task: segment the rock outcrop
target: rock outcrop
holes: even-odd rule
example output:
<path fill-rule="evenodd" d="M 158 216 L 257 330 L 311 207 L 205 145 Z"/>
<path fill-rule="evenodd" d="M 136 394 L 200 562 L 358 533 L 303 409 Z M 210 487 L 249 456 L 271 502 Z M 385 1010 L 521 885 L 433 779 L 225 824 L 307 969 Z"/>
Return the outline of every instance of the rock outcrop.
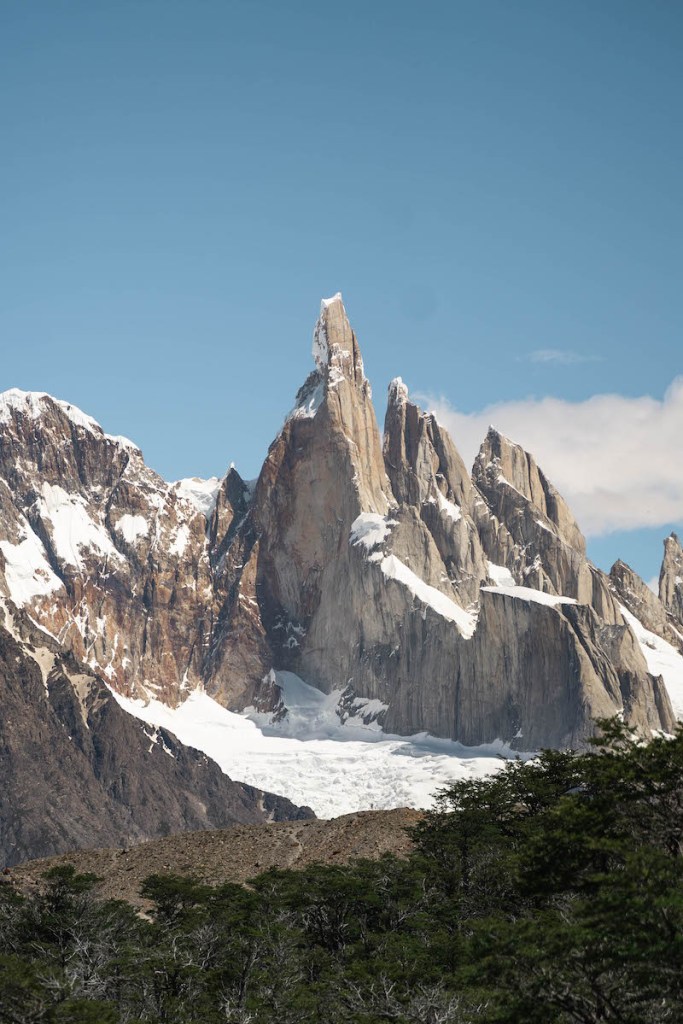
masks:
<path fill-rule="evenodd" d="M 683 627 L 683 552 L 678 536 L 672 533 L 664 542 L 664 555 L 659 578 L 659 596 L 663 605 L 678 626 Z"/>
<path fill-rule="evenodd" d="M 169 485 L 145 466 L 140 450 L 126 439 L 107 436 L 95 422 L 72 407 L 44 395 L 7 392 L 0 406 L 0 507 L 4 572 L 0 579 L 5 595 L 28 607 L 40 625 L 123 693 L 139 696 L 154 693 L 164 700 L 178 700 L 181 688 L 191 689 L 201 681 L 203 657 L 223 595 L 216 591 L 207 548 L 207 523 L 218 482 L 182 481 Z"/>
<path fill-rule="evenodd" d="M 324 689 L 334 689 L 346 672 L 348 640 L 340 635 L 340 608 L 351 606 L 351 595 L 359 585 L 349 542 L 350 525 L 366 510 L 386 517 L 390 502 L 390 489 L 383 465 L 380 436 L 357 342 L 349 325 L 340 295 L 324 303 L 314 334 L 315 369 L 297 395 L 296 405 L 269 451 L 256 486 L 252 517 L 258 542 L 257 595 L 277 667 L 295 667 L 310 681 Z"/>
<path fill-rule="evenodd" d="M 462 459 L 448 434 L 442 429 L 433 415 L 426 414 L 408 399 L 408 390 L 398 377 L 390 384 L 384 434 L 384 458 L 394 497 L 400 508 L 414 508 L 430 534 L 438 553 L 438 566 L 429 573 L 440 578 L 444 568 L 459 602 L 465 607 L 478 601 L 481 583 L 488 578 L 487 560 L 475 522 L 480 516 L 479 508 L 484 505 L 480 494 L 473 485 Z"/>
<path fill-rule="evenodd" d="M 518 582 L 547 593 L 574 597 L 579 603 L 591 605 L 603 619 L 613 624 L 622 621 L 611 594 L 608 579 L 587 560 L 584 538 L 566 503 L 540 469 L 532 456 L 491 427 L 476 458 L 473 470 L 473 479 L 496 520 L 504 525 L 505 531 L 494 533 L 483 523 L 482 534 L 491 561 L 506 566 Z"/>
<path fill-rule="evenodd" d="M 683 636 L 672 623 L 672 616 L 665 605 L 650 589 L 631 567 L 619 559 L 613 566 L 610 572 L 610 578 L 615 592 L 626 607 L 647 629 L 683 651 Z"/>

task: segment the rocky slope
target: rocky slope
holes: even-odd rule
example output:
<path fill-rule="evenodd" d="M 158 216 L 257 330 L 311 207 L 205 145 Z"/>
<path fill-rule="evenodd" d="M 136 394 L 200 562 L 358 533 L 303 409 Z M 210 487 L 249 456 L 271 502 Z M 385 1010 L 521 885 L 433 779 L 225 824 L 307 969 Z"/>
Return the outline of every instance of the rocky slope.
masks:
<path fill-rule="evenodd" d="M 224 828 L 233 824 L 311 817 L 309 809 L 295 807 L 290 801 L 228 779 L 214 762 L 198 751 L 181 745 L 168 731 L 148 729 L 121 709 L 101 679 L 89 668 L 19 614 L 13 615 L 6 607 L 0 633 L 0 778 L 0 862 L 7 864 L 95 844 L 132 843 L 154 836 L 191 829 Z"/>
<path fill-rule="evenodd" d="M 290 671 L 325 693 L 340 693 L 340 715 L 378 715 L 386 730 L 405 735 L 424 730 L 472 745 L 500 739 L 521 749 L 582 744 L 597 717 L 620 713 L 643 733 L 675 727 L 667 688 L 640 630 L 652 631 L 679 656 L 681 548 L 674 536 L 668 540 L 659 601 L 625 566 L 605 575 L 587 561 L 584 537 L 566 504 L 530 454 L 491 428 L 469 474 L 452 439 L 434 417 L 416 407 L 399 378 L 390 384 L 383 436 L 379 429 L 358 343 L 339 295 L 323 303 L 314 334 L 314 368 L 297 395 L 294 408 L 271 446 L 257 481 L 247 484 L 233 468 L 222 480 L 165 482 L 148 468 L 134 443 L 108 435 L 85 414 L 46 395 L 13 391 L 0 395 L 0 595 L 6 607 L 30 616 L 63 659 L 72 658 L 119 694 L 176 705 L 199 686 L 226 707 L 287 714 L 273 669 Z"/>
<path fill-rule="evenodd" d="M 152 873 L 188 875 L 212 886 L 226 882 L 242 883 L 271 868 L 300 870 L 314 863 L 345 864 L 355 859 L 376 859 L 388 853 L 398 856 L 406 856 L 412 847 L 408 830 L 420 821 L 420 813 L 405 807 L 390 811 L 371 811 L 347 815 L 327 821 L 297 821 L 245 826 L 170 836 L 122 849 L 90 849 L 19 865 L 4 879 L 24 893 L 41 884 L 42 875 L 53 866 L 72 864 L 79 873 L 92 872 L 100 878 L 96 891 L 104 898 L 124 899 L 139 907 L 146 905 L 139 892 L 143 880 Z"/>

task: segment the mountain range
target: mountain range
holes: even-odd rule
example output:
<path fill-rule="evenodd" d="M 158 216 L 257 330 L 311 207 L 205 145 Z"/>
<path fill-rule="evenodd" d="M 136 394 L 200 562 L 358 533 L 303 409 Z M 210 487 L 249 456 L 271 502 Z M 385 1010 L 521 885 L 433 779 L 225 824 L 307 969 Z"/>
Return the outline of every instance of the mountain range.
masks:
<path fill-rule="evenodd" d="M 313 337 L 314 364 L 255 481 L 244 481 L 233 467 L 222 479 L 167 482 L 147 467 L 135 443 L 109 434 L 74 406 L 41 393 L 10 390 L 0 396 L 0 676 L 3 713 L 0 723 L 0 857 L 9 863 L 84 846 L 120 845 L 176 831 L 312 816 L 310 809 L 290 803 L 287 774 L 276 780 L 281 797 L 229 779 L 212 759 L 144 718 L 151 704 L 178 710 L 199 692 L 224 709 L 277 727 L 292 720 L 291 685 L 320 696 L 339 722 L 397 737 L 425 734 L 471 747 L 499 743 L 508 751 L 583 746 L 596 718 L 619 715 L 645 736 L 673 730 L 683 710 L 683 549 L 674 533 L 666 541 L 657 597 L 623 561 L 606 574 L 588 561 L 584 537 L 569 508 L 530 454 L 491 427 L 469 473 L 453 441 L 437 419 L 414 404 L 400 378 L 389 385 L 383 433 L 379 429 L 359 346 L 339 295 L 323 301 Z"/>

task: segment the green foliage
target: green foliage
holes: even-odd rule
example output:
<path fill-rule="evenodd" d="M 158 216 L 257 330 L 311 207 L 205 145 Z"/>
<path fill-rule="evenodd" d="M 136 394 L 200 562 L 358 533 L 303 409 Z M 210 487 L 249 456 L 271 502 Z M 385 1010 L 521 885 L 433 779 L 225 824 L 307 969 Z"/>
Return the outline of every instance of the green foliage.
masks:
<path fill-rule="evenodd" d="M 268 871 L 247 887 L 228 884 L 212 888 L 190 878 L 159 875 L 148 877 L 141 892 L 151 907 L 144 919 L 123 903 L 97 900 L 92 878 L 62 867 L 46 876 L 44 891 L 21 900 L 9 887 L 0 888 L 0 1024 L 147 1024 L 319 1024 L 658 1024 L 683 1021 L 683 734 L 642 744 L 618 721 L 601 722 L 602 737 L 587 754 L 545 751 L 533 762 L 509 764 L 493 779 L 458 782 L 441 793 L 437 807 L 414 829 L 415 853 L 407 860 L 358 861 L 347 867 L 314 866 L 302 872 Z"/>

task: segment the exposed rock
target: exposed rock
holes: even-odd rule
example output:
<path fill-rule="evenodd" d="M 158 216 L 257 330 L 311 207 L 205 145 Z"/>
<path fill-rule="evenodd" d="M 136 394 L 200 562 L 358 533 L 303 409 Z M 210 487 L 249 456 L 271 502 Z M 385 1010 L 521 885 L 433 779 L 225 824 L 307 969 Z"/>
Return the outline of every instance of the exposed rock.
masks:
<path fill-rule="evenodd" d="M 678 625 L 683 626 L 683 550 L 676 534 L 672 532 L 670 536 L 664 541 L 664 555 L 659 580 L 659 595 L 662 603 Z"/>
<path fill-rule="evenodd" d="M 635 636 L 626 624 L 607 625 L 590 606 L 566 601 L 550 606 L 533 599 L 497 592 L 494 588 L 483 591 L 479 626 L 467 650 L 468 661 L 461 669 L 458 717 L 455 732 L 467 743 L 483 733 L 513 736 L 519 749 L 536 749 L 541 746 L 580 748 L 591 733 L 594 719 L 622 713 L 627 721 L 646 735 L 659 728 L 671 729 L 674 718 L 663 682 L 650 676 Z"/>
<path fill-rule="evenodd" d="M 622 621 L 611 594 L 608 579 L 587 560 L 584 539 L 565 502 L 537 465 L 534 457 L 490 427 L 473 466 L 473 480 L 483 495 L 496 520 L 505 527 L 505 533 L 482 529 L 482 540 L 492 562 L 506 566 L 520 583 L 548 593 L 568 596 L 590 605 L 607 621 L 614 624 Z M 509 546 L 508 535 L 512 538 L 513 548 Z"/>
<path fill-rule="evenodd" d="M 565 502 L 537 465 L 533 456 L 490 427 L 477 459 L 474 474 L 475 481 L 492 505 L 511 501 L 516 508 L 515 494 L 524 497 L 551 525 L 553 532 L 570 547 L 585 555 L 585 541 L 574 518 Z"/>
<path fill-rule="evenodd" d="M 624 561 L 618 560 L 613 566 L 610 572 L 610 579 L 619 598 L 631 613 L 637 617 L 645 628 L 661 637 L 683 652 L 683 636 L 672 623 L 666 607 L 635 572 Z"/>
<path fill-rule="evenodd" d="M 401 380 L 391 382 L 383 451 L 392 492 L 388 493 L 375 459 L 362 472 L 347 456 L 362 442 L 355 424 L 372 422 L 367 393 L 349 390 L 348 418 L 328 414 L 328 379 L 337 375 L 319 359 L 318 369 L 299 395 L 297 409 L 273 447 L 255 495 L 255 514 L 261 525 L 261 543 L 271 553 L 261 572 L 261 595 L 272 594 L 274 579 L 280 595 L 273 629 L 282 631 L 283 647 L 273 647 L 274 661 L 326 690 L 343 687 L 389 705 L 384 727 L 400 734 L 424 729 L 473 744 L 499 737 L 526 749 L 538 745 L 580 745 L 591 731 L 594 717 L 623 713 L 646 733 L 673 719 L 661 681 L 651 678 L 634 636 L 623 621 L 605 577 L 587 562 L 583 539 L 564 502 L 527 454 L 490 433 L 480 458 L 484 495 L 473 485 L 450 438 L 435 421 L 410 402 Z M 490 572 L 486 557 L 515 571 L 513 582 L 574 598 L 583 604 L 538 605 L 533 590 L 517 593 L 482 591 L 480 610 L 472 606 Z M 487 464 L 504 467 L 525 492 L 502 483 Z M 359 501 L 358 479 L 373 480 Z M 315 536 L 315 557 L 310 557 L 311 535 Z M 330 464 L 330 452 L 346 455 Z"/>
<path fill-rule="evenodd" d="M 362 587 L 349 546 L 350 526 L 363 511 L 386 516 L 392 495 L 384 469 L 379 433 L 356 339 L 349 325 L 340 296 L 323 303 L 314 335 L 314 355 L 318 366 L 298 393 L 296 405 L 269 451 L 256 487 L 253 512 L 255 530 L 259 540 L 257 595 L 277 667 L 293 668 L 320 688 L 330 690 L 350 680 L 345 667 L 353 661 L 348 652 L 355 632 L 347 632 L 344 593 Z M 350 608 L 353 631 L 357 627 L 357 619 Z"/>
<path fill-rule="evenodd" d="M 441 428 L 433 415 L 428 415 L 408 400 L 407 388 L 398 377 L 390 384 L 384 436 L 384 461 L 395 499 L 400 506 L 415 509 L 431 534 L 438 553 L 437 580 L 441 579 L 444 568 L 459 600 L 465 606 L 477 601 L 481 583 L 488 578 L 487 560 L 475 524 L 475 503 L 481 503 L 481 497 L 473 486 L 464 464 L 448 434 Z M 432 567 L 430 575 L 436 575 Z"/>

